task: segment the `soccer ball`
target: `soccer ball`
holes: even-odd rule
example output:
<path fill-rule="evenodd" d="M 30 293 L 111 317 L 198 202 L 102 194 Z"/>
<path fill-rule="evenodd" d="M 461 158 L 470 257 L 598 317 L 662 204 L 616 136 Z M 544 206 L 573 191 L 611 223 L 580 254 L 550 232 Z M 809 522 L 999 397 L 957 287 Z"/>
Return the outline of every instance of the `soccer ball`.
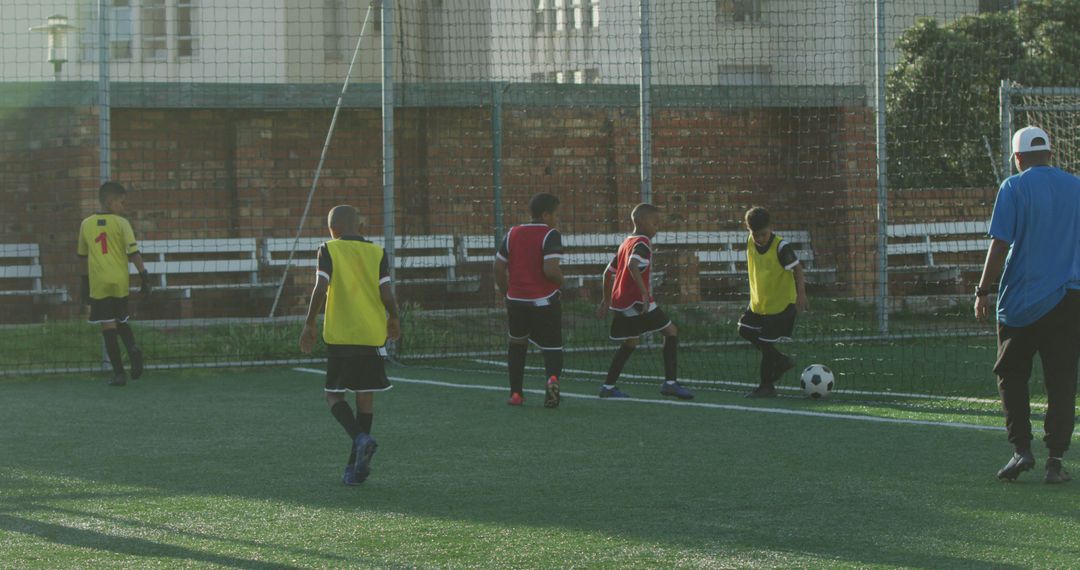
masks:
<path fill-rule="evenodd" d="M 835 387 L 835 381 L 833 372 L 826 366 L 819 364 L 812 364 L 802 371 L 800 379 L 800 385 L 805 395 L 810 398 L 815 399 L 822 399 L 828 397 Z"/>

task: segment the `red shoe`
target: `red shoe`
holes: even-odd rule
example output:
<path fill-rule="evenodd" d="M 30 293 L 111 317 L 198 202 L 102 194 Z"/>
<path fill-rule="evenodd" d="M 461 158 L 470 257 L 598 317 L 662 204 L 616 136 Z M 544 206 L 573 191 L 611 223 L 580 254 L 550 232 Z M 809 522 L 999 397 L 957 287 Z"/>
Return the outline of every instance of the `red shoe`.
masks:
<path fill-rule="evenodd" d="M 521 393 L 515 392 L 511 394 L 511 396 L 507 402 L 508 405 L 513 406 L 523 406 L 524 399 Z"/>
<path fill-rule="evenodd" d="M 551 376 L 546 383 L 544 406 L 546 408 L 558 408 L 560 401 L 560 387 L 558 379 L 556 376 Z"/>

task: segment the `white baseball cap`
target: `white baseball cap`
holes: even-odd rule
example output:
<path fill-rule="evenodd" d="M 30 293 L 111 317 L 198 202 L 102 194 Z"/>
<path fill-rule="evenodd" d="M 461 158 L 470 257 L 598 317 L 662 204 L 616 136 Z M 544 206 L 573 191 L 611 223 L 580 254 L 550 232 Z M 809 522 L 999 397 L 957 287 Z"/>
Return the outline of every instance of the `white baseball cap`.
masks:
<path fill-rule="evenodd" d="M 1023 153 L 1037 151 L 1048 151 L 1051 149 L 1049 136 L 1043 129 L 1033 126 L 1027 126 L 1015 132 L 1012 141 L 1013 153 Z M 1038 139 L 1043 139 L 1037 143 L 1032 143 Z"/>

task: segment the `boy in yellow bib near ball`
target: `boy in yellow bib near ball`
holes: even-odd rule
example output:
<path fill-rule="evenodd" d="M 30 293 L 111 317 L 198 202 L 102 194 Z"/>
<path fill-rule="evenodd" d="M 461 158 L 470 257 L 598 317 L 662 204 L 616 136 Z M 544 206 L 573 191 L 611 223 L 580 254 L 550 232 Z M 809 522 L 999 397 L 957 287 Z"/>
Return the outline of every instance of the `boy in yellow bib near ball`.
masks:
<path fill-rule="evenodd" d="M 751 343 L 762 353 L 759 386 L 745 396 L 752 398 L 775 397 L 775 384 L 783 374 L 795 366 L 795 360 L 779 352 L 775 344 L 790 339 L 798 312 L 808 308 L 803 269 L 792 245 L 776 234 L 772 232 L 770 214 L 764 207 L 753 207 L 745 214 L 745 224 L 750 233 L 747 243 L 747 259 L 750 290 L 750 303 L 739 322 L 739 334 Z"/>
<path fill-rule="evenodd" d="M 301 351 L 310 353 L 317 338 L 316 317 L 325 304 L 323 335 L 328 357 L 324 394 L 331 413 L 351 438 L 351 454 L 346 466 L 343 481 L 347 485 L 361 484 L 369 475 L 371 458 L 378 446 L 371 436 L 374 393 L 391 389 L 384 367 L 385 344 L 388 339 L 397 339 L 400 333 L 397 307 L 391 284 L 388 260 L 382 247 L 360 237 L 361 217 L 353 206 L 339 205 L 330 210 L 328 217 L 329 233 L 333 239 L 322 244 L 318 250 L 317 277 L 305 324 L 299 340 Z M 347 392 L 355 393 L 356 415 L 344 398 Z"/>

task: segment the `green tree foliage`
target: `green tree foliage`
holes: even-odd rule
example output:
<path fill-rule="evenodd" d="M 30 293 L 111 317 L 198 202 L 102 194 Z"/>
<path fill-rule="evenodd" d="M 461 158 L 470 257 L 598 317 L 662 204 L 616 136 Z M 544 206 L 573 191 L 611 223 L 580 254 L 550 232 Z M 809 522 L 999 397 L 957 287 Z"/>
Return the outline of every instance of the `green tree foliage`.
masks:
<path fill-rule="evenodd" d="M 1019 10 L 988 13 L 961 18 L 944 26 L 931 19 L 923 19 L 902 34 L 897 44 L 901 59 L 889 75 L 887 95 L 890 182 L 897 187 L 964 187 L 994 185 L 996 178 L 986 146 L 988 141 L 996 158 L 999 138 L 998 95 L 1000 82 L 1005 78 L 1029 86 L 1080 86 L 1080 0 L 1031 0 L 1020 3 Z"/>

